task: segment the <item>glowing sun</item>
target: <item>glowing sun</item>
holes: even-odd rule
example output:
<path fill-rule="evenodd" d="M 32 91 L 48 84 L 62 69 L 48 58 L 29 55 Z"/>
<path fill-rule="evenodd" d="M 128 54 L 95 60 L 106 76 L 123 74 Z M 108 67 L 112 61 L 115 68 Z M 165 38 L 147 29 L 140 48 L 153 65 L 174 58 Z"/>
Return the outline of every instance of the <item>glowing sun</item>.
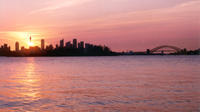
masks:
<path fill-rule="evenodd" d="M 28 42 L 28 46 L 31 46 L 29 47 L 34 46 L 34 43 L 32 42 Z"/>

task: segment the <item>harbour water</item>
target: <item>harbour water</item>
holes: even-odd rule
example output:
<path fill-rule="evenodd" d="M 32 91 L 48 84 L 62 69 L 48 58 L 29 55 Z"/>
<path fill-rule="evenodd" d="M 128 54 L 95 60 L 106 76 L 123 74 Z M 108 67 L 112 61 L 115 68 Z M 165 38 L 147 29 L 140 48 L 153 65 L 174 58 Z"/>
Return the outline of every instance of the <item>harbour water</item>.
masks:
<path fill-rule="evenodd" d="M 0 112 L 81 112 L 79 111 L 87 112 L 128 112 L 126 111 L 135 112 L 200 112 L 200 56 L 118 56 L 114 57 L 23 57 L 0 57 Z"/>

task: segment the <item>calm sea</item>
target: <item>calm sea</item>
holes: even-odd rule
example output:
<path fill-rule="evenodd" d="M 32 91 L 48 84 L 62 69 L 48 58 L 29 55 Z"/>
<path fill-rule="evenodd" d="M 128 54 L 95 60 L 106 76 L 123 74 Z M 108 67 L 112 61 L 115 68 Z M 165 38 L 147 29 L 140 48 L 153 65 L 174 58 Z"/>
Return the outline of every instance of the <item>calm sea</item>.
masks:
<path fill-rule="evenodd" d="M 0 112 L 72 112 L 70 111 L 78 112 L 83 111 L 88 112 L 128 112 L 126 111 L 135 112 L 200 112 L 200 56 L 117 56 L 115 57 L 34 57 L 20 58 L 0 57 Z"/>

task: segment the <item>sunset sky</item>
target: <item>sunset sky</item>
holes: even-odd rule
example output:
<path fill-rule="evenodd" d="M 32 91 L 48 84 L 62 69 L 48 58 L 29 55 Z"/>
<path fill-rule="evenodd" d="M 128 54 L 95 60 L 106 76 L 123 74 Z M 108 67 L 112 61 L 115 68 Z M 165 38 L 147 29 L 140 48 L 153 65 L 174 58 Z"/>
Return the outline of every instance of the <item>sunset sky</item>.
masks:
<path fill-rule="evenodd" d="M 113 50 L 121 51 L 122 50 L 134 50 L 139 51 L 148 48 L 153 48 L 160 45 L 173 45 L 182 48 L 195 49 L 200 47 L 200 0 L 0 0 L 0 44 L 7 43 L 14 49 L 14 45 L 16 41 L 20 41 L 20 46 L 27 46 L 30 34 L 35 45 L 40 45 L 40 41 L 43 37 L 46 41 L 46 44 L 54 44 L 58 43 L 60 39 L 65 39 L 65 41 L 71 40 L 74 38 L 96 44 L 108 45 Z"/>

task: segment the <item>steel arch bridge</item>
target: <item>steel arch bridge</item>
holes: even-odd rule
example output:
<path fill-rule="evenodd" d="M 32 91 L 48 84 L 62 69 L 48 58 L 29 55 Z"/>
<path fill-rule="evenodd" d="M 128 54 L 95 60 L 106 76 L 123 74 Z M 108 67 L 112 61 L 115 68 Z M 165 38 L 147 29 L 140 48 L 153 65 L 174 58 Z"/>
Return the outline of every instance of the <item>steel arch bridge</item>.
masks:
<path fill-rule="evenodd" d="M 180 53 L 182 49 L 174 46 L 166 45 L 161 45 L 163 46 L 159 46 L 154 48 L 150 50 L 150 53 L 154 53 L 159 51 L 160 50 L 164 48 L 169 48 L 177 52 L 178 53 L 179 51 Z M 167 50 L 165 51 L 169 51 L 171 50 Z"/>

